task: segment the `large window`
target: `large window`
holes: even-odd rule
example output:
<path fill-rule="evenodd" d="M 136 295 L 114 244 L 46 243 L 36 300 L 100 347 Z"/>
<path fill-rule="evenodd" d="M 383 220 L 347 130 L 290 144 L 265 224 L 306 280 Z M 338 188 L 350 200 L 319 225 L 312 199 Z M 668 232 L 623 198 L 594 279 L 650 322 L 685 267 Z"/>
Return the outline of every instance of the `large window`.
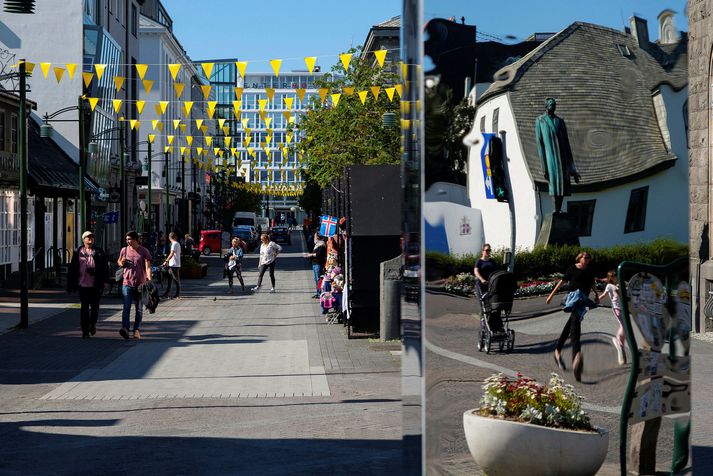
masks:
<path fill-rule="evenodd" d="M 574 216 L 576 220 L 576 227 L 578 236 L 591 236 L 592 224 L 596 200 L 587 200 L 585 201 L 570 201 L 567 203 L 568 209 L 567 208 L 568 213 Z"/>
<path fill-rule="evenodd" d="M 631 190 L 631 193 L 627 213 L 624 232 L 627 233 L 635 232 L 644 230 L 645 226 L 646 210 L 647 206 L 648 186 Z"/>
<path fill-rule="evenodd" d="M 138 23 L 138 11 L 136 5 L 132 3 L 131 8 L 131 32 L 134 37 L 137 37 Z"/>

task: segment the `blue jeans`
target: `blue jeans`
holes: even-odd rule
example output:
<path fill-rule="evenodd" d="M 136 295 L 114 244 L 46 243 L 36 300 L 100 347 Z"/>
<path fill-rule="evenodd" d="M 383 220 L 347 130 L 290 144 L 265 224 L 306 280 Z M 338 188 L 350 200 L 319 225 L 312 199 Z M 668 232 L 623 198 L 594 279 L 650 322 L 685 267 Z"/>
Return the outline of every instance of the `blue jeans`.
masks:
<path fill-rule="evenodd" d="M 132 304 L 135 304 L 136 314 L 135 312 L 134 331 L 139 330 L 143 315 L 143 304 L 140 293 L 137 288 L 124 285 L 122 288 L 123 302 L 122 323 L 122 327 L 128 330 L 130 329 L 130 315 Z"/>
<path fill-rule="evenodd" d="M 312 264 L 312 266 L 314 277 L 316 293 L 320 295 L 320 289 L 318 284 L 321 273 L 321 265 L 317 264 Z"/>

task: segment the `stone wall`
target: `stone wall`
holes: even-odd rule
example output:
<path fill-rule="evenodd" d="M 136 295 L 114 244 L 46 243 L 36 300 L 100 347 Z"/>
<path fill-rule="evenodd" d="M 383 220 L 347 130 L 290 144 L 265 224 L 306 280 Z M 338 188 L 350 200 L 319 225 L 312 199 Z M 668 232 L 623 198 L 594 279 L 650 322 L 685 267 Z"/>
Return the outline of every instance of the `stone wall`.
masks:
<path fill-rule="evenodd" d="M 688 59 L 689 73 L 689 167 L 690 218 L 689 233 L 691 276 L 691 282 L 694 292 L 694 330 L 706 332 L 705 320 L 702 311 L 707 295 L 709 281 L 713 283 L 713 263 L 710 259 L 710 225 L 709 186 L 711 185 L 709 165 L 710 154 L 709 119 L 711 113 L 709 89 L 711 83 L 710 72 L 713 41 L 713 0 L 689 0 L 687 7 L 689 26 Z"/>

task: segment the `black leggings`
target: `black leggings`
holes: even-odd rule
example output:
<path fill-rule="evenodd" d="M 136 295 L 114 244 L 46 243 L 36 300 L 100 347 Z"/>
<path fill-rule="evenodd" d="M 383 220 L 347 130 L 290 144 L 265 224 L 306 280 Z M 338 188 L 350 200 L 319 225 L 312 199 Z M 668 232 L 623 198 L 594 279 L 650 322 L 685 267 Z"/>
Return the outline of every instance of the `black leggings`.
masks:
<path fill-rule="evenodd" d="M 242 287 L 244 288 L 244 283 L 241 271 L 240 265 L 237 265 L 231 269 L 229 268 L 226 269 L 228 280 L 229 287 L 232 288 L 233 284 L 233 274 L 237 277 Z"/>
<path fill-rule="evenodd" d="M 569 336 L 572 344 L 573 359 L 581 350 L 581 319 L 576 311 L 571 313 L 569 318 L 563 329 L 561 334 L 558 340 L 556 349 L 561 352 L 564 346 L 568 336 Z"/>
<path fill-rule="evenodd" d="M 275 260 L 270 263 L 265 265 L 259 265 L 259 274 L 257 286 L 260 287 L 262 284 L 263 276 L 266 270 L 269 268 L 269 274 L 271 282 L 273 289 L 275 286 L 275 277 L 274 273 L 275 265 Z"/>

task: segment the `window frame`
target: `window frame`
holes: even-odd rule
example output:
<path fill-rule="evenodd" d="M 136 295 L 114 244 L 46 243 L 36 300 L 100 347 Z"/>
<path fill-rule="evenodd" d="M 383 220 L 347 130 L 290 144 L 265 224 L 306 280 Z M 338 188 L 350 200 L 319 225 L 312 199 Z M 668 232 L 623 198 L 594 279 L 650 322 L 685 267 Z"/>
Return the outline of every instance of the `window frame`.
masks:
<path fill-rule="evenodd" d="M 644 231 L 646 223 L 646 216 L 648 201 L 648 196 L 649 186 L 647 185 L 642 187 L 638 187 L 631 190 L 630 195 L 624 229 L 625 234 Z M 633 198 L 643 196 L 643 199 L 640 198 L 636 203 Z"/>
<path fill-rule="evenodd" d="M 579 237 L 588 237 L 592 236 L 592 232 L 593 220 L 596 207 L 596 199 L 591 199 L 587 200 L 567 201 L 567 213 L 576 217 L 577 219 L 576 229 Z M 577 213 L 571 208 L 581 208 L 591 207 L 591 211 L 586 218 L 585 216 L 586 222 L 582 221 L 583 215 L 582 213 Z"/>

